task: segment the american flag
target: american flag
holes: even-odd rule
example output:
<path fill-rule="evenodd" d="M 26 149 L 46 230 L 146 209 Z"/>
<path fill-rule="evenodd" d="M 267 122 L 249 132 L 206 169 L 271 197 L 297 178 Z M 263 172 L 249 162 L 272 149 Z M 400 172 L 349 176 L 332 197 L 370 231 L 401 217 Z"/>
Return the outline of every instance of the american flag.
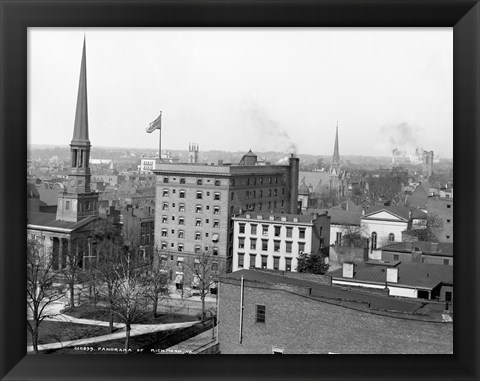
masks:
<path fill-rule="evenodd" d="M 155 130 L 157 129 L 161 129 L 161 116 L 162 112 L 160 110 L 160 115 L 152 122 L 148 125 L 150 126 L 146 128 L 146 132 L 151 133 Z"/>

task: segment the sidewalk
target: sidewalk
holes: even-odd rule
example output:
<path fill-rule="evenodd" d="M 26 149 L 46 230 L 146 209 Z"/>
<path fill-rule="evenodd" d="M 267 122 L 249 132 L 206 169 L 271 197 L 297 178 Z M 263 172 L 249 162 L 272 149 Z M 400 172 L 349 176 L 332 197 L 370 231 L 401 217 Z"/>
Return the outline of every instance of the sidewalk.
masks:
<path fill-rule="evenodd" d="M 39 350 L 59 349 L 68 347 L 89 345 L 95 343 L 118 339 L 125 339 L 125 331 L 123 328 L 121 331 L 105 335 L 82 339 L 51 343 L 39 345 Z M 131 337 L 148 333 L 151 333 L 168 330 L 189 327 L 199 322 L 194 321 L 193 322 L 173 323 L 150 325 L 132 324 L 130 334 Z M 27 346 L 27 352 L 33 352 L 33 346 Z M 99 325 L 92 322 L 97 322 L 92 320 L 91 319 L 90 324 Z M 86 319 L 78 319 L 81 320 L 88 320 Z"/>

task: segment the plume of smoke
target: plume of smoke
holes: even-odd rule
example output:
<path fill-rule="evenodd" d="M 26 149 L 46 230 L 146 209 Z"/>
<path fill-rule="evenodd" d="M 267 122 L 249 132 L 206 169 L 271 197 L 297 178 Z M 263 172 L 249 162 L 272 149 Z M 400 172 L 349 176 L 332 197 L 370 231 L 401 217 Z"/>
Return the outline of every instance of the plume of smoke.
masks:
<path fill-rule="evenodd" d="M 390 146 L 391 151 L 395 149 L 398 151 L 414 151 L 417 146 L 418 139 L 417 138 L 417 128 L 406 122 L 398 124 L 393 124 L 385 125 L 380 129 L 384 139 L 387 138 Z"/>
<path fill-rule="evenodd" d="M 271 150 L 296 154 L 297 152 L 297 146 L 286 131 L 281 126 L 278 122 L 271 118 L 266 110 L 255 102 L 252 102 L 244 107 L 243 113 L 246 120 L 254 129 L 256 136 L 252 137 L 263 146 L 258 149 L 267 150 Z"/>

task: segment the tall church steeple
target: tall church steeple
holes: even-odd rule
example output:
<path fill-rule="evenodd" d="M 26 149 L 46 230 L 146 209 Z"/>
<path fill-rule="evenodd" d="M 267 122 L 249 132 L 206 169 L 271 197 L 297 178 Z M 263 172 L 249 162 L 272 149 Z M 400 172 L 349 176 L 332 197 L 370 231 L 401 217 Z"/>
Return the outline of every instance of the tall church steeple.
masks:
<path fill-rule="evenodd" d="M 88 116 L 87 93 L 86 58 L 86 43 L 84 39 L 76 108 L 73 137 L 70 144 L 71 150 L 71 164 L 68 177 L 68 183 L 65 191 L 59 193 L 57 211 L 57 220 L 76 222 L 86 217 L 93 215 L 98 215 L 98 194 L 91 191 L 90 186 L 91 174 L 89 164 L 90 148 L 91 146 L 88 135 Z"/>
<path fill-rule="evenodd" d="M 340 165 L 339 145 L 338 142 L 338 122 L 337 120 L 336 133 L 335 140 L 333 157 L 332 164 L 332 173 L 334 170 L 337 174 L 339 173 Z"/>

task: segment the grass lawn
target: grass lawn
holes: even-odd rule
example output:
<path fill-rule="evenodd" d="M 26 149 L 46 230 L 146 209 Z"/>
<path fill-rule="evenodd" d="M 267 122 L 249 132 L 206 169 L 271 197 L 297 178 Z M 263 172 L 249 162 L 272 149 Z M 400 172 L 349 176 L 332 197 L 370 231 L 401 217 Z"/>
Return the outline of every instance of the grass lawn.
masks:
<path fill-rule="evenodd" d="M 109 327 L 100 327 L 91 325 L 77 324 L 65 322 L 43 321 L 39 328 L 39 344 L 44 344 L 72 340 L 109 334 L 110 332 Z M 32 341 L 30 332 L 27 329 L 27 345 L 31 345 Z"/>
<path fill-rule="evenodd" d="M 65 314 L 73 317 L 87 319 L 98 320 L 108 322 L 110 318 L 110 312 L 107 307 L 97 305 L 97 308 L 89 304 L 85 304 L 69 309 L 62 312 Z M 155 319 L 151 311 L 145 311 L 140 319 L 134 323 L 139 324 L 157 324 L 174 323 L 194 321 L 198 320 L 196 316 L 179 314 L 159 314 Z M 122 323 L 118 316 L 114 315 L 114 322 Z"/>

